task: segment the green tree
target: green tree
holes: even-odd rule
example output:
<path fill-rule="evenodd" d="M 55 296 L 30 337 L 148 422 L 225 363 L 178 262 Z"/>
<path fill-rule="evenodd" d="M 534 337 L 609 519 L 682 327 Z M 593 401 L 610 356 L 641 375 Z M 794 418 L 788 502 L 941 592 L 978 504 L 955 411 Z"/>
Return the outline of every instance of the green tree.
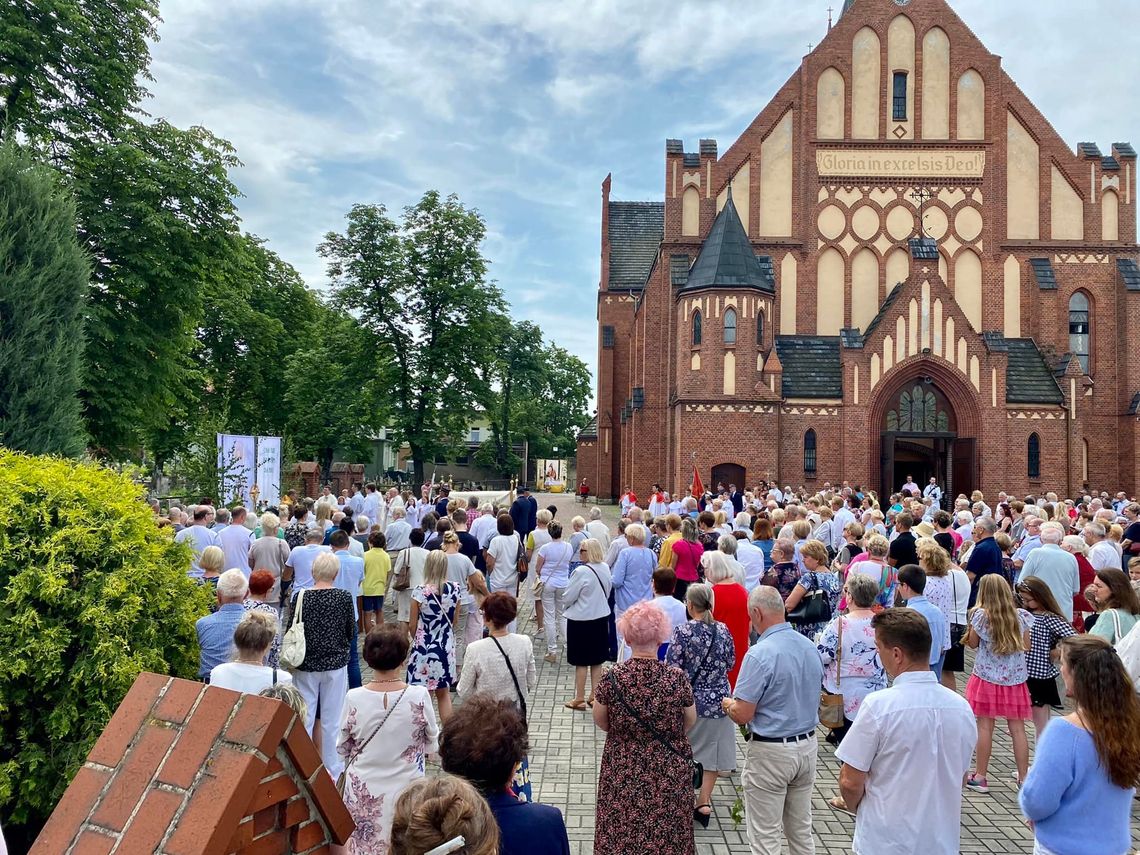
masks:
<path fill-rule="evenodd" d="M 75 205 L 51 168 L 37 165 L 13 143 L 0 145 L 0 444 L 23 451 L 77 456 L 85 446 L 78 392 L 80 384 L 85 302 L 88 288 L 89 262 L 75 235 Z"/>
<path fill-rule="evenodd" d="M 112 455 L 134 452 L 145 442 L 171 449 L 186 441 L 185 431 L 170 431 L 199 408 L 197 390 L 203 386 L 202 366 L 194 359 L 197 331 L 203 315 L 204 292 L 219 290 L 234 252 L 237 218 L 233 200 L 238 193 L 227 172 L 239 164 L 229 144 L 200 127 L 184 131 L 160 121 L 149 124 L 133 123 L 121 139 L 104 143 L 85 143 L 74 150 L 72 182 L 76 192 L 80 234 L 95 258 L 87 331 L 86 374 L 82 395 L 86 420 L 96 452 Z"/>
<path fill-rule="evenodd" d="M 5 533 L 0 543 L 0 809 L 9 841 L 26 842 L 48 815 L 140 671 L 194 678 L 199 663 L 195 620 L 208 612 L 209 591 L 188 579 L 189 550 L 159 530 L 138 486 L 105 468 L 47 457 L 30 457 L 0 450 L 0 529 Z"/>
<path fill-rule="evenodd" d="M 462 436 L 471 410 L 478 403 L 481 379 L 474 368 L 496 343 L 493 337 L 505 305 L 499 288 L 486 279 L 487 263 L 480 250 L 486 227 L 478 212 L 464 207 L 455 195 L 445 198 L 430 190 L 416 205 L 406 208 L 398 225 L 382 205 L 355 205 L 349 213 L 345 234 L 329 233 L 317 249 L 327 261 L 337 306 L 360 317 L 360 324 L 372 335 L 378 363 L 391 365 L 386 391 L 393 405 L 391 424 L 396 441 L 409 443 L 417 482 L 423 480 L 425 460 L 450 448 L 448 437 Z"/>
<path fill-rule="evenodd" d="M 145 97 L 144 81 L 149 80 L 149 41 L 157 40 L 158 0 L 25 0 L 0 4 L 0 134 L 4 140 L 21 134 L 35 146 L 47 149 L 56 157 L 66 157 L 67 149 L 77 141 L 110 141 Z"/>

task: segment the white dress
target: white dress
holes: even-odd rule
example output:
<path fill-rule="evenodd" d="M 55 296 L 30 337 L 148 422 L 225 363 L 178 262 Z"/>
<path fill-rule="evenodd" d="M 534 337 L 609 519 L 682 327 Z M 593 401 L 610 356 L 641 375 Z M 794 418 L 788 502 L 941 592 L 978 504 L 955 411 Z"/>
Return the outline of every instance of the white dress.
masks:
<path fill-rule="evenodd" d="M 363 687 L 350 690 L 345 697 L 337 751 L 346 761 L 346 780 L 343 798 L 357 826 L 346 847 L 349 855 L 384 855 L 389 852 L 392 821 L 396 801 L 405 788 L 425 774 L 425 756 L 438 751 L 438 727 L 428 690 L 420 686 L 408 686 L 402 697 L 400 692 L 379 692 Z M 375 731 L 383 719 L 383 728 L 361 752 L 360 747 Z"/>

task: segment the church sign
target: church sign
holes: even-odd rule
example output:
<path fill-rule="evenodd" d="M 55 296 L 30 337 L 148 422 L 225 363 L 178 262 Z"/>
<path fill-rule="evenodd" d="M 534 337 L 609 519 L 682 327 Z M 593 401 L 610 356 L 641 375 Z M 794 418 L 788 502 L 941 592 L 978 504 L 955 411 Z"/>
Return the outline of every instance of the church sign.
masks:
<path fill-rule="evenodd" d="M 913 150 L 842 150 L 828 149 L 816 151 L 818 175 L 822 177 L 982 179 L 984 173 L 985 151 Z"/>

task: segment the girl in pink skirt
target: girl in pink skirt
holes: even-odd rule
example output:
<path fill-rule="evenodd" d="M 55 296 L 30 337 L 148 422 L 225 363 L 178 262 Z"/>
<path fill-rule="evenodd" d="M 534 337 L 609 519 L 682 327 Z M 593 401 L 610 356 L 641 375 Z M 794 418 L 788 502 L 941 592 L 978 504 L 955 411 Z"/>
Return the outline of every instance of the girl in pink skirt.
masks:
<path fill-rule="evenodd" d="M 1027 685 L 1026 651 L 1030 649 L 1030 633 L 1034 618 L 1028 611 L 1017 608 L 1009 585 L 999 574 L 987 574 L 980 579 L 976 606 L 970 614 L 969 630 L 963 643 L 977 651 L 973 671 L 966 686 L 966 698 L 977 718 L 978 730 L 975 772 L 967 778 L 966 786 L 978 792 L 988 793 L 987 771 L 992 749 L 993 732 L 996 719 L 1005 719 L 1010 733 L 1019 781 L 1024 780 L 1028 770 L 1029 754 L 1025 722 L 1033 716 Z"/>

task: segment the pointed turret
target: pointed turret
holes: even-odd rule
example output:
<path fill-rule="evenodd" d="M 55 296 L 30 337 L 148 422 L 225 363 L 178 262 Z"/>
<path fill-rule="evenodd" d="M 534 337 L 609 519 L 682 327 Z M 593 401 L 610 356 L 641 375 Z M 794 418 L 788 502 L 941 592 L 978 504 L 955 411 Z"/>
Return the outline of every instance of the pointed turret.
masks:
<path fill-rule="evenodd" d="M 683 292 L 706 288 L 743 288 L 760 290 L 771 294 L 775 294 L 775 281 L 770 259 L 766 262 L 758 258 L 745 231 L 732 197 L 731 187 L 729 187 L 726 203 L 713 224 L 697 258 L 691 269 Z"/>

